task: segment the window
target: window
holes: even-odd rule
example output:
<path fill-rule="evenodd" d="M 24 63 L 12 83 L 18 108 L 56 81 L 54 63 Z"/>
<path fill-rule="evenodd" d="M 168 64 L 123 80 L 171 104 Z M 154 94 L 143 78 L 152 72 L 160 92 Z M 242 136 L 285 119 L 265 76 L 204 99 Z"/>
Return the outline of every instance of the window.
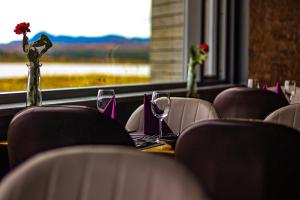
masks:
<path fill-rule="evenodd" d="M 212 80 L 226 81 L 226 69 L 227 55 L 225 51 L 227 46 L 227 31 L 228 29 L 227 24 L 228 16 L 227 12 L 228 6 L 228 1 L 213 0 L 205 1 L 199 0 L 201 1 L 187 1 L 188 22 L 187 33 L 187 48 L 193 44 L 206 43 L 209 45 L 210 49 L 206 62 L 200 68 L 198 76 L 203 75 L 202 82 L 206 80 Z M 188 56 L 187 54 L 186 60 Z"/>
<path fill-rule="evenodd" d="M 15 25 L 23 21 L 30 22 L 31 32 L 27 34 L 31 43 L 37 40 L 42 33 L 47 34 L 54 45 L 41 59 L 41 89 L 95 86 L 138 83 L 173 82 L 183 81 L 184 77 L 183 57 L 184 53 L 184 24 L 185 16 L 184 9 L 185 3 L 181 0 L 168 1 L 154 0 L 130 0 L 126 1 L 120 0 L 88 0 L 84 1 L 76 0 L 71 2 L 67 0 L 54 0 L 42 6 L 47 8 L 41 10 L 41 4 L 33 0 L 24 1 L 12 0 L 5 3 L 0 12 L 0 18 L 5 20 L 1 25 L 0 46 L 0 92 L 15 91 L 26 91 L 27 72 L 26 61 L 26 54 L 22 52 L 21 35 L 16 35 L 13 31 Z"/>
<path fill-rule="evenodd" d="M 55 45 L 41 58 L 42 89 L 95 86 L 135 83 L 180 82 L 185 80 L 187 68 L 187 50 L 189 45 L 203 41 L 209 43 L 211 47 L 210 56 L 205 65 L 205 76 L 224 80 L 225 74 L 222 52 L 226 42 L 222 34 L 215 33 L 226 26 L 220 22 L 226 18 L 225 14 L 221 12 L 227 3 L 215 0 L 209 1 L 190 1 L 174 0 L 170 1 L 152 0 L 130 0 L 126 1 L 120 0 L 88 0 L 84 1 L 76 0 L 71 3 L 66 0 L 54 0 L 46 5 L 48 13 L 33 0 L 29 0 L 25 2 L 12 0 L 5 3 L 0 13 L 0 17 L 5 20 L 1 26 L 0 45 L 0 92 L 13 91 L 24 91 L 26 87 L 27 72 L 26 63 L 26 57 L 21 48 L 21 36 L 13 33 L 13 29 L 16 24 L 25 21 L 31 23 L 31 31 L 28 35 L 33 41 L 42 33 L 47 33 Z M 193 7 L 193 3 L 198 5 Z M 15 10 L 14 14 L 10 10 Z"/>
<path fill-rule="evenodd" d="M 227 1 L 213 0 L 209 1 L 204 1 L 204 5 L 203 9 L 204 17 L 203 24 L 202 28 L 204 33 L 204 41 L 208 43 L 211 47 L 211 51 L 208 56 L 208 59 L 204 67 L 204 77 L 215 77 L 224 81 L 225 77 L 225 56 L 226 38 L 227 34 L 226 30 L 227 14 Z"/>

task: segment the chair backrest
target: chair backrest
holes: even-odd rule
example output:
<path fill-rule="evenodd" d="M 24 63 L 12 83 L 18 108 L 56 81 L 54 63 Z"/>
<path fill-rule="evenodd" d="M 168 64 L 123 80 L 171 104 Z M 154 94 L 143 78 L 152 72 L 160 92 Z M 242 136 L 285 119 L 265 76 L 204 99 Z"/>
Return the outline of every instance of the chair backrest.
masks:
<path fill-rule="evenodd" d="M 213 103 L 213 105 L 217 112 L 220 118 L 235 118 L 256 119 L 265 119 L 266 116 L 275 110 L 289 104 L 286 98 L 271 91 L 241 87 L 236 87 L 225 90 L 218 94 Z"/>
<path fill-rule="evenodd" d="M 101 199 L 110 200 L 120 199 L 125 200 L 164 200 L 168 199 L 177 200 L 200 200 L 205 199 L 198 183 L 185 168 L 173 160 L 140 152 L 123 147 L 100 147 L 83 146 L 79 147 L 71 147 L 54 150 L 43 153 L 29 160 L 7 176 L 0 184 L 0 200 L 6 200 L 10 199 L 19 200 L 39 200 L 44 199 L 67 200 L 81 199 L 82 200 L 97 200 Z"/>
<path fill-rule="evenodd" d="M 8 155 L 7 145 L 5 144 L 1 144 L 0 142 L 0 182 L 2 178 L 7 172 L 8 174 L 9 169 L 10 169 L 8 161 L 9 160 Z"/>
<path fill-rule="evenodd" d="M 294 97 L 292 98 L 291 103 L 300 103 L 300 87 L 296 87 L 296 93 Z"/>
<path fill-rule="evenodd" d="M 192 98 L 171 97 L 171 103 L 169 115 L 166 117 L 165 121 L 174 133 L 178 134 L 189 125 L 195 122 L 208 119 L 214 119 L 219 118 L 215 110 L 210 102 L 204 100 Z M 132 114 L 127 122 L 126 127 L 127 130 L 131 130 L 140 131 L 144 130 L 144 114 L 143 105 L 139 106 Z"/>
<path fill-rule="evenodd" d="M 226 199 L 237 200 L 244 199 L 242 200 L 295 199 L 300 199 L 300 191 L 298 185 L 300 178 L 300 133 L 294 129 L 285 126 L 259 121 L 248 121 L 218 119 L 220 120 L 209 120 L 200 122 L 189 127 L 179 136 L 176 146 L 175 154 L 177 160 L 185 164 L 196 176 L 202 182 L 204 191 L 206 191 L 210 199 L 217 200 Z"/>
<path fill-rule="evenodd" d="M 300 104 L 293 104 L 281 108 L 277 110 L 276 110 L 270 114 L 265 118 L 265 121 L 274 123 L 281 124 L 297 129 L 299 132 L 300 130 Z"/>
<path fill-rule="evenodd" d="M 15 115 L 10 124 L 8 130 L 8 149 L 10 164 L 12 168 L 31 156 L 42 151 L 44 151 L 60 147 L 76 145 L 91 144 L 109 144 L 135 146 L 127 131 L 119 124 L 119 123 L 100 113 L 95 109 L 86 107 L 76 106 L 53 106 L 49 107 L 36 107 L 28 108 Z"/>

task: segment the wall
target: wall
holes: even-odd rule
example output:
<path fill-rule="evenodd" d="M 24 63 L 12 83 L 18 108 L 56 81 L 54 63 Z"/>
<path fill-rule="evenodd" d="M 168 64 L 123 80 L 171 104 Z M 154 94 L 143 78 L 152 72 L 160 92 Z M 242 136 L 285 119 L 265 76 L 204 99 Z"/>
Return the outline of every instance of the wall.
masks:
<path fill-rule="evenodd" d="M 152 0 L 152 25 L 151 32 L 152 30 L 151 43 L 150 57 L 151 69 L 151 77 L 153 82 L 160 81 L 171 81 L 182 80 L 183 72 L 183 65 L 182 67 L 183 59 L 183 51 L 184 23 L 184 0 Z"/>
<path fill-rule="evenodd" d="M 273 85 L 278 81 L 280 81 L 282 85 L 285 79 L 295 79 L 299 85 L 300 83 L 300 0 L 250 0 L 250 21 L 249 60 L 249 77 L 257 78 L 262 82 L 266 82 Z"/>

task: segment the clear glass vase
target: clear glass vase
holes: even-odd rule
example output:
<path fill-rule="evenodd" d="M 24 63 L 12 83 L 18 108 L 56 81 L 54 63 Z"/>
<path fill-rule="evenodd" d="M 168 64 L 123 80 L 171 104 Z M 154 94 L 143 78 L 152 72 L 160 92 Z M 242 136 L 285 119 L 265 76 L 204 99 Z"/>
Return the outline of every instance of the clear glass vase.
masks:
<path fill-rule="evenodd" d="M 26 99 L 26 105 L 27 107 L 32 106 L 41 106 L 42 104 L 42 96 L 40 88 L 40 67 L 43 65 L 32 63 L 28 64 L 27 63 L 28 71 L 27 92 Z"/>
<path fill-rule="evenodd" d="M 197 95 L 197 89 L 196 72 L 195 70 L 196 64 L 191 61 L 190 60 L 188 68 L 187 81 L 187 97 L 197 97 L 198 93 Z"/>

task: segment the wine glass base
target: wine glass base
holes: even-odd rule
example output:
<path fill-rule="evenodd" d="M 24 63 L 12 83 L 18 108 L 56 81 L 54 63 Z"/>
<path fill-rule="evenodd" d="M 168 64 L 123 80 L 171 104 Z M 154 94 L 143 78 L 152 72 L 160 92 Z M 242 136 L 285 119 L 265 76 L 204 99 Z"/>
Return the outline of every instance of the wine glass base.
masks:
<path fill-rule="evenodd" d="M 160 138 L 156 138 L 156 141 L 155 142 L 159 144 L 160 142 Z"/>

